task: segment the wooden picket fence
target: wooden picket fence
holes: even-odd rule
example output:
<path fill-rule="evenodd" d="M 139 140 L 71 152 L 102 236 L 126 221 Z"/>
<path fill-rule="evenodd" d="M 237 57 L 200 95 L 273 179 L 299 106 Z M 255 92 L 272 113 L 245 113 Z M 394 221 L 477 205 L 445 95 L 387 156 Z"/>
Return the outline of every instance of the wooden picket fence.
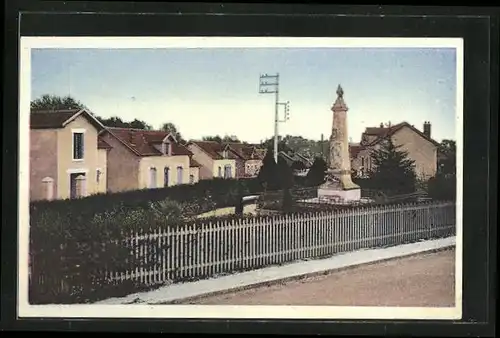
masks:
<path fill-rule="evenodd" d="M 133 280 L 143 285 L 152 285 L 189 279 L 204 278 L 232 272 L 248 270 L 305 259 L 325 256 L 362 249 L 390 246 L 455 235 L 456 220 L 455 203 L 447 202 L 426 202 L 376 206 L 336 211 L 323 211 L 307 214 L 281 215 L 188 225 L 178 227 L 158 228 L 148 233 L 134 234 L 127 239 L 125 245 L 133 249 L 137 264 L 132 262 L 128 268 L 121 271 L 108 270 L 107 278 L 116 282 L 128 280 Z"/>

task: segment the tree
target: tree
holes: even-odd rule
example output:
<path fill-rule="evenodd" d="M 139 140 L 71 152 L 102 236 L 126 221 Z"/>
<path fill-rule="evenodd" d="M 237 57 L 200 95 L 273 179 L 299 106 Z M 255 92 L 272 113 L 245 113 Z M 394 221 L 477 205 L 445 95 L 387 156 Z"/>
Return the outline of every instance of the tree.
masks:
<path fill-rule="evenodd" d="M 327 169 L 327 164 L 323 158 L 318 156 L 315 159 L 308 172 L 306 176 L 306 184 L 309 186 L 316 186 L 320 185 L 325 182 L 325 176 Z"/>
<path fill-rule="evenodd" d="M 294 151 L 287 145 L 287 141 L 284 139 L 278 141 L 278 150 L 279 152 L 284 151 L 282 152 L 288 153 Z M 266 148 L 274 149 L 274 138 L 269 138 L 261 143 L 262 146 Z"/>
<path fill-rule="evenodd" d="M 400 149 L 402 146 L 396 146 L 389 136 L 382 141 L 380 148 L 373 151 L 371 157 L 375 168 L 369 174 L 372 185 L 375 189 L 381 190 L 390 193 L 401 194 L 415 192 L 416 178 L 414 165 L 414 161 L 409 158 L 407 152 Z"/>
<path fill-rule="evenodd" d="M 279 188 L 279 181 L 278 177 L 277 164 L 274 159 L 273 150 L 269 148 L 264 158 L 263 157 L 262 165 L 259 171 L 258 176 L 258 180 L 264 188 L 266 190 L 275 190 Z"/>
<path fill-rule="evenodd" d="M 215 141 L 220 143 L 222 142 L 222 138 L 220 136 L 216 135 L 217 136 L 206 136 L 202 137 L 202 140 L 205 141 Z"/>
<path fill-rule="evenodd" d="M 108 127 L 127 128 L 133 128 L 138 129 L 151 130 L 152 126 L 148 124 L 144 121 L 136 119 L 130 122 L 123 121 L 120 117 L 114 116 L 107 118 L 97 117 L 99 116 L 95 117 L 104 125 Z"/>
<path fill-rule="evenodd" d="M 226 135 L 222 138 L 222 142 L 235 143 L 241 143 L 237 136 L 233 135 Z"/>
<path fill-rule="evenodd" d="M 292 169 L 282 157 L 279 157 L 278 160 L 276 167 L 277 174 L 279 186 L 282 189 L 288 189 L 292 188 L 294 184 L 294 180 L 293 171 Z"/>
<path fill-rule="evenodd" d="M 86 106 L 84 104 L 70 96 L 63 97 L 54 95 L 44 94 L 39 98 L 32 100 L 30 105 L 34 112 L 42 110 L 45 111 L 65 110 L 74 109 L 86 109 Z"/>
<path fill-rule="evenodd" d="M 163 124 L 160 129 L 163 131 L 165 131 L 173 135 L 177 140 L 177 141 L 181 141 L 182 139 L 182 137 L 176 126 L 172 123 L 168 122 Z"/>
<path fill-rule="evenodd" d="M 455 175 L 456 171 L 456 141 L 444 139 L 440 144 L 438 148 L 439 157 L 438 166 L 438 174 L 441 174 L 447 176 Z"/>
<path fill-rule="evenodd" d="M 430 197 L 440 200 L 456 200 L 456 143 L 452 140 L 443 140 L 438 148 L 438 152 L 440 155 L 438 162 L 438 170 L 435 177 L 431 178 L 427 183 L 428 193 Z"/>

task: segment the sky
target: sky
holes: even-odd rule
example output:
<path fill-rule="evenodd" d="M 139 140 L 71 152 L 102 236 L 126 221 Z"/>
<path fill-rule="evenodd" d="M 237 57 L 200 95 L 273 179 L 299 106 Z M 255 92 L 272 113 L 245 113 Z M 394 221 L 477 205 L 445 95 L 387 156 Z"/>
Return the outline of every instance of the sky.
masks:
<path fill-rule="evenodd" d="M 323 133 L 326 140 L 330 135 L 332 126 L 332 113 L 330 109 L 336 98 L 336 91 L 339 84 L 343 87 L 345 101 L 348 107 L 348 133 L 352 142 L 358 142 L 365 127 L 377 127 L 381 122 L 394 124 L 405 121 L 422 130 L 424 121 L 430 121 L 432 125 L 432 136 L 435 140 L 456 139 L 456 53 L 454 48 L 332 48 L 242 48 L 88 49 L 31 49 L 31 98 L 35 99 L 44 94 L 71 96 L 85 104 L 95 114 L 102 117 L 118 116 L 125 120 L 141 119 L 158 129 L 163 123 L 173 122 L 185 139 L 197 139 L 210 135 L 236 135 L 241 141 L 258 142 L 274 135 L 274 94 L 259 94 L 259 74 L 279 74 L 279 102 L 290 101 L 290 120 L 279 124 L 279 135 L 297 135 L 318 141 Z M 285 115 L 281 107 L 280 118 Z"/>

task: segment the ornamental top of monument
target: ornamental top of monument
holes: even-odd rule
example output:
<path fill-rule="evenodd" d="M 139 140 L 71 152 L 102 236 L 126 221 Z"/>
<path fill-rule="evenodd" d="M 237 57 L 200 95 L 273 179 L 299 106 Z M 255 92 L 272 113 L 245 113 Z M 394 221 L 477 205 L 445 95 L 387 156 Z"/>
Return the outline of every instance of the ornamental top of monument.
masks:
<path fill-rule="evenodd" d="M 337 98 L 334 104 L 331 109 L 331 110 L 335 112 L 338 111 L 346 111 L 349 109 L 348 108 L 343 98 L 344 93 L 343 89 L 339 83 L 336 93 L 337 93 Z"/>

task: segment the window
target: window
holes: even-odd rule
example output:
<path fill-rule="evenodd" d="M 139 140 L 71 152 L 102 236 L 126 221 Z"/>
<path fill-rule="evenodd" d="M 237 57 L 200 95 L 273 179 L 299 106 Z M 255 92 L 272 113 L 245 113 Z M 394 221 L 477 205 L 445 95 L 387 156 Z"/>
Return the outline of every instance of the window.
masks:
<path fill-rule="evenodd" d="M 96 174 L 96 182 L 98 185 L 100 181 L 100 177 L 102 173 L 100 169 L 97 169 Z"/>
<path fill-rule="evenodd" d="M 192 175 L 189 175 L 189 182 L 190 184 L 194 184 L 194 175 L 190 174 Z"/>
<path fill-rule="evenodd" d="M 150 188 L 156 188 L 157 186 L 156 178 L 157 174 L 157 172 L 156 168 L 152 167 L 150 169 Z"/>
<path fill-rule="evenodd" d="M 82 132 L 74 132 L 73 135 L 73 159 L 75 160 L 79 160 L 83 159 L 84 153 L 84 133 Z"/>
<path fill-rule="evenodd" d="M 182 180 L 183 172 L 183 168 L 182 166 L 178 166 L 177 169 L 177 180 L 178 184 L 182 184 L 183 178 Z"/>
<path fill-rule="evenodd" d="M 222 177 L 222 167 L 219 166 L 218 169 L 218 177 Z"/>
<path fill-rule="evenodd" d="M 47 200 L 51 200 L 53 199 L 54 191 L 54 179 L 50 177 L 46 177 L 42 180 L 43 186 L 44 184 L 45 197 Z"/>
<path fill-rule="evenodd" d="M 363 157 L 361 157 L 361 166 L 363 166 L 364 168 L 365 162 L 365 158 Z"/>
<path fill-rule="evenodd" d="M 71 173 L 70 176 L 70 198 L 74 199 L 75 198 L 79 198 L 85 196 L 86 196 L 86 177 L 85 173 Z"/>
<path fill-rule="evenodd" d="M 168 187 L 169 183 L 169 167 L 165 167 L 164 170 L 164 187 Z"/>
<path fill-rule="evenodd" d="M 231 178 L 232 176 L 232 170 L 231 165 L 225 165 L 224 168 L 224 178 Z"/>

